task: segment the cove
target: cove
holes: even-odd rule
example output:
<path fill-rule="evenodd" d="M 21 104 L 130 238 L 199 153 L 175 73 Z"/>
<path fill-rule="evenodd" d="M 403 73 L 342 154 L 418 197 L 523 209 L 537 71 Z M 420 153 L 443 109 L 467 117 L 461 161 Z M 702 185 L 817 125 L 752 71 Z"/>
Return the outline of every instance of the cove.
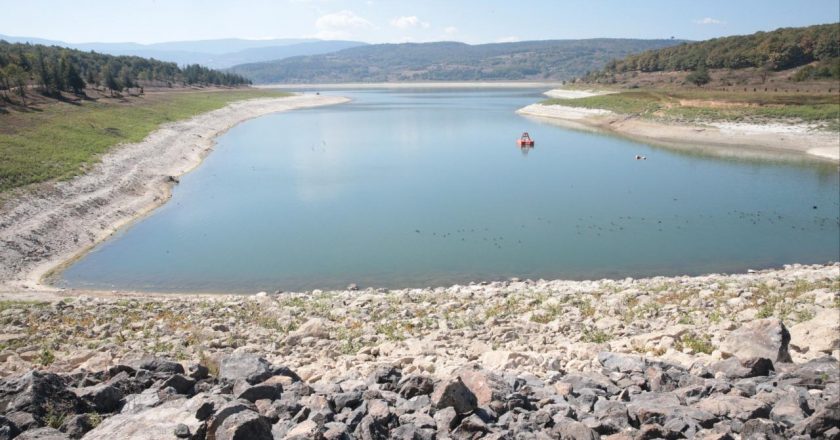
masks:
<path fill-rule="evenodd" d="M 836 166 L 807 161 L 775 162 L 718 158 L 665 149 L 602 134 L 570 130 L 515 114 L 516 109 L 542 99 L 542 89 L 462 90 L 403 89 L 322 92 L 352 97 L 348 104 L 269 115 L 240 124 L 218 139 L 218 146 L 199 168 L 182 177 L 170 201 L 152 214 L 117 233 L 62 272 L 56 282 L 61 287 L 180 292 L 242 292 L 344 288 L 347 284 L 392 288 L 434 286 L 514 277 L 588 279 L 733 272 L 797 263 L 823 263 L 840 259 L 839 179 Z M 524 130 L 536 140 L 535 149 L 521 150 L 514 142 Z"/>

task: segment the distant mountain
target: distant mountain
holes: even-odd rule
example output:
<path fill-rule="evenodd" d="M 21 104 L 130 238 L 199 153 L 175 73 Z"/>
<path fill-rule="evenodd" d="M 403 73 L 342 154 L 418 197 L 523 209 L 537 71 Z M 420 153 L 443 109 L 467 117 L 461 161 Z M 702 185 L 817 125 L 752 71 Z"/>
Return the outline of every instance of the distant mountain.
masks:
<path fill-rule="evenodd" d="M 29 37 L 19 37 L 0 35 L 0 40 L 5 40 L 11 43 L 27 43 L 66 47 L 84 51 L 94 51 L 105 54 L 135 56 L 173 62 L 180 65 L 193 64 L 200 64 L 214 68 L 224 68 L 239 64 L 276 60 L 293 56 L 322 54 L 367 44 L 360 42 L 332 40 L 298 39 L 247 40 L 241 39 L 225 39 L 156 43 L 152 44 L 126 43 L 81 43 L 77 44 Z"/>
<path fill-rule="evenodd" d="M 600 69 L 610 60 L 643 51 L 681 44 L 680 40 L 592 39 L 582 40 L 554 40 L 472 45 L 455 42 L 380 44 L 352 48 L 326 54 L 294 57 L 275 61 L 239 65 L 229 69 L 258 83 L 361 82 L 418 81 L 495 80 L 560 80 L 567 79 Z"/>

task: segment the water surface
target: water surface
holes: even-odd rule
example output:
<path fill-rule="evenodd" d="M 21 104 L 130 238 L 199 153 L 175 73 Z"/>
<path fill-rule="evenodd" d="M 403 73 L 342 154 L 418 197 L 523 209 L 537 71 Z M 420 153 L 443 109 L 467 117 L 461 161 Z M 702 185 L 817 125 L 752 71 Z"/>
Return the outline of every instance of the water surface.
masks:
<path fill-rule="evenodd" d="M 516 109 L 541 99 L 540 90 L 374 90 L 335 93 L 354 98 L 350 104 L 273 114 L 243 123 L 219 138 L 219 145 L 198 169 L 183 177 L 170 202 L 101 245 L 62 274 L 60 286 L 171 291 L 251 291 L 341 288 L 350 283 L 380 287 L 411 287 L 508 278 L 589 278 L 729 272 L 793 263 L 821 263 L 838 260 L 840 238 L 837 166 L 812 163 L 777 163 L 711 158 L 671 151 L 606 135 L 569 130 L 514 114 Z M 536 140 L 536 149 L 521 151 L 513 142 L 525 130 Z M 638 153 L 648 160 L 633 160 Z"/>

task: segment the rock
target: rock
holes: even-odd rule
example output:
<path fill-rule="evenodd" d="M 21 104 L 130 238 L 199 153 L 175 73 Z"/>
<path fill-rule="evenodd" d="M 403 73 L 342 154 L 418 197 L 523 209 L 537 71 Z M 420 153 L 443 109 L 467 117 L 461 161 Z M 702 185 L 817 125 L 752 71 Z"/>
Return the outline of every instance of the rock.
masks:
<path fill-rule="evenodd" d="M 184 374 L 185 372 L 183 366 L 179 363 L 156 357 L 146 357 L 141 360 L 138 365 L 138 368 L 160 373 L 171 374 Z"/>
<path fill-rule="evenodd" d="M 749 358 L 743 359 L 735 357 L 731 357 L 727 359 L 713 363 L 708 367 L 711 372 L 720 373 L 731 379 L 742 378 L 746 378 L 769 375 L 774 369 L 773 362 L 766 358 Z"/>
<path fill-rule="evenodd" d="M 775 318 L 767 318 L 753 321 L 730 333 L 721 344 L 719 349 L 724 357 L 734 356 L 742 359 L 755 358 L 766 358 L 774 362 L 791 362 L 791 358 L 787 348 L 791 338 L 790 334 L 782 322 Z"/>
<path fill-rule="evenodd" d="M 447 433 L 456 427 L 459 421 L 458 415 L 453 407 L 449 406 L 439 410 L 434 415 L 434 420 L 436 424 L 438 432 L 445 432 Z"/>
<path fill-rule="evenodd" d="M 329 322 L 322 318 L 311 318 L 294 331 L 290 332 L 286 339 L 286 346 L 293 346 L 299 344 L 301 340 L 308 337 L 316 339 L 329 339 Z"/>
<path fill-rule="evenodd" d="M 639 356 L 607 352 L 602 352 L 598 354 L 598 361 L 604 368 L 610 371 L 616 371 L 624 373 L 637 372 L 643 372 L 647 368 L 647 364 L 643 358 Z"/>
<path fill-rule="evenodd" d="M 744 421 L 755 418 L 768 418 L 771 410 L 769 405 L 758 400 L 731 395 L 714 395 L 695 404 L 694 407 L 712 414 L 719 417 Z"/>
<path fill-rule="evenodd" d="M 479 438 L 489 431 L 489 429 L 487 425 L 478 415 L 474 414 L 464 418 L 451 434 L 454 439 L 467 438 L 465 439 Z"/>
<path fill-rule="evenodd" d="M 389 437 L 389 431 L 388 427 L 378 422 L 372 416 L 365 416 L 359 423 L 354 433 L 356 437 L 362 440 L 387 440 Z"/>
<path fill-rule="evenodd" d="M 429 377 L 418 375 L 413 375 L 402 379 L 399 384 L 399 395 L 405 399 L 410 399 L 419 395 L 427 395 L 432 393 L 434 389 L 433 381 Z"/>
<path fill-rule="evenodd" d="M 94 428 L 93 424 L 88 414 L 81 414 L 75 415 L 66 418 L 60 427 L 59 430 L 73 439 L 77 439 L 82 438 L 83 435 Z"/>
<path fill-rule="evenodd" d="M 271 425 L 257 413 L 253 411 L 247 410 L 233 414 L 225 419 L 216 429 L 213 433 L 215 440 L 273 440 Z"/>
<path fill-rule="evenodd" d="M 47 427 L 40 428 L 29 430 L 22 433 L 14 439 L 21 440 L 70 440 L 70 437 L 63 433 L 53 428 Z"/>
<path fill-rule="evenodd" d="M 195 417 L 197 411 L 210 397 L 203 395 L 198 395 L 190 399 L 180 398 L 163 403 L 159 406 L 151 408 L 145 408 L 136 413 L 118 414 L 104 419 L 101 424 L 86 434 L 84 440 L 110 440 L 118 438 L 130 438 L 136 440 L 157 440 L 176 439 L 175 430 L 180 424 L 186 425 L 192 434 L 198 432 L 202 427 L 203 423 Z"/>
<path fill-rule="evenodd" d="M 837 309 L 831 308 L 827 309 L 823 309 L 814 316 L 811 320 L 799 323 L 791 327 L 790 332 L 790 346 L 792 350 L 801 353 L 817 353 L 831 354 L 833 350 L 840 350 L 840 320 Z"/>
<path fill-rule="evenodd" d="M 304 439 L 316 439 L 320 429 L 317 423 L 311 420 L 305 420 L 295 426 L 286 433 L 284 439 L 293 439 L 297 438 Z"/>
<path fill-rule="evenodd" d="M 174 389 L 176 393 L 181 394 L 187 394 L 191 393 L 196 382 L 194 378 L 187 377 L 181 374 L 174 374 L 167 379 L 161 384 L 161 388 L 165 388 L 170 387 Z"/>
<path fill-rule="evenodd" d="M 178 438 L 190 438 L 191 434 L 190 430 L 188 426 L 184 424 L 178 424 L 173 431 L 173 434 Z"/>
<path fill-rule="evenodd" d="M 0 440 L 9 440 L 15 437 L 20 433 L 20 429 L 10 420 L 4 416 L 0 416 Z"/>
<path fill-rule="evenodd" d="M 457 413 L 462 414 L 467 413 L 473 410 L 477 407 L 477 401 L 476 397 L 464 383 L 461 378 L 456 376 L 437 385 L 431 396 L 431 402 L 433 407 L 437 409 L 442 409 L 448 407 L 452 407 Z"/>
<path fill-rule="evenodd" d="M 55 374 L 36 371 L 31 371 L 23 375 L 8 377 L 0 381 L 0 407 L 7 413 L 18 411 L 32 414 L 36 420 L 44 417 L 51 408 L 61 408 L 70 413 L 81 413 L 86 412 L 87 406 L 79 397 L 68 389 L 61 377 Z"/>
<path fill-rule="evenodd" d="M 759 418 L 746 421 L 741 431 L 741 438 L 746 439 L 784 440 L 786 437 L 784 427 L 780 424 L 770 420 L 769 420 Z"/>
<path fill-rule="evenodd" d="M 188 376 L 196 380 L 200 380 L 205 379 L 209 377 L 209 368 L 203 365 L 199 364 L 191 364 L 188 369 Z"/>
<path fill-rule="evenodd" d="M 596 440 L 600 439 L 600 435 L 596 432 L 585 425 L 581 422 L 569 419 L 564 419 L 554 424 L 553 432 L 561 439 L 564 440 Z"/>
<path fill-rule="evenodd" d="M 246 380 L 237 380 L 233 388 L 233 393 L 235 397 L 246 400 L 251 402 L 255 402 L 260 399 L 264 399 L 275 400 L 280 398 L 283 388 L 279 383 L 262 383 L 254 385 L 249 384 Z"/>
<path fill-rule="evenodd" d="M 465 368 L 456 372 L 466 386 L 475 396 L 479 406 L 488 406 L 491 402 L 504 400 L 505 396 L 511 393 L 513 390 L 502 377 L 485 370 L 474 368 Z"/>
<path fill-rule="evenodd" d="M 818 438 L 831 430 L 840 426 L 840 400 L 834 400 L 818 410 L 811 415 L 794 426 L 791 431 L 795 433 L 811 436 L 813 438 Z"/>
<path fill-rule="evenodd" d="M 795 391 L 791 391 L 786 395 L 775 403 L 770 413 L 770 419 L 788 428 L 792 427 L 806 418 L 807 405 L 807 401 L 803 398 Z"/>
<path fill-rule="evenodd" d="M 225 357 L 221 360 L 219 368 L 219 379 L 234 382 L 241 379 L 246 381 L 250 384 L 256 384 L 264 381 L 273 375 L 271 365 L 264 359 L 255 354 L 245 353 L 237 353 Z"/>
<path fill-rule="evenodd" d="M 103 384 L 86 387 L 73 390 L 77 396 L 89 404 L 96 412 L 103 413 L 109 413 L 119 411 L 123 403 L 123 394 L 121 390 L 109 384 L 103 383 Z"/>

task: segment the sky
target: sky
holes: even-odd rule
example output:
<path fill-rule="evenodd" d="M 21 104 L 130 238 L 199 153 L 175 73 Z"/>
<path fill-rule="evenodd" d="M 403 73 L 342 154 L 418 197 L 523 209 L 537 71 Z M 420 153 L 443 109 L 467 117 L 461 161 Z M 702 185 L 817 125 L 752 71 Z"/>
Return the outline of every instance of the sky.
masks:
<path fill-rule="evenodd" d="M 460 41 L 472 43 L 608 37 L 613 38 L 674 38 L 694 40 L 840 21 L 840 1 L 836 0 L 587 0 L 246 0 L 0 0 L 0 34 L 51 39 L 74 43 L 93 42 L 131 42 L 146 43 L 227 38 L 261 39 L 280 38 L 310 38 L 351 40 L 378 43 L 441 41 Z"/>

